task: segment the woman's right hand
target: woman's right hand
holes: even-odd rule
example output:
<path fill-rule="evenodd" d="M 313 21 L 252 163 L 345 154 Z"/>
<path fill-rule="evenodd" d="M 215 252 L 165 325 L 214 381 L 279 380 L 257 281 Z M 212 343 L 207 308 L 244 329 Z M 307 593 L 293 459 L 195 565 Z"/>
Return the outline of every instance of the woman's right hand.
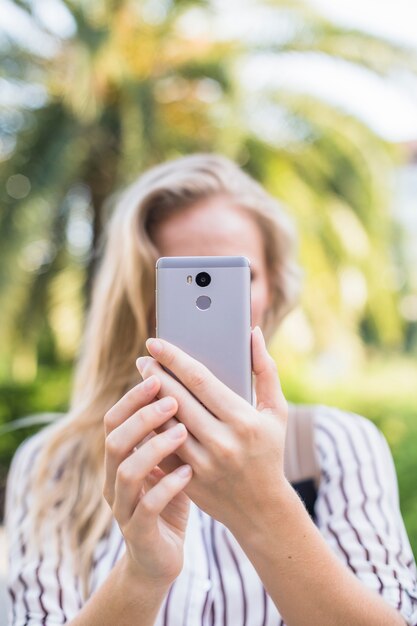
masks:
<path fill-rule="evenodd" d="M 186 440 L 187 430 L 183 424 L 178 424 L 159 434 L 153 431 L 174 416 L 178 409 L 177 401 L 171 397 L 156 399 L 161 383 L 157 376 L 153 375 L 130 390 L 105 414 L 104 421 L 106 438 L 105 445 L 105 479 L 103 494 L 109 505 L 125 539 L 127 564 L 132 572 L 154 583 L 169 584 L 179 575 L 183 565 L 183 546 L 189 511 L 189 497 L 182 491 L 193 475 L 190 466 L 182 466 L 166 475 L 157 465 L 166 457 L 174 452 Z M 180 475 L 183 468 L 188 469 L 188 474 Z"/>

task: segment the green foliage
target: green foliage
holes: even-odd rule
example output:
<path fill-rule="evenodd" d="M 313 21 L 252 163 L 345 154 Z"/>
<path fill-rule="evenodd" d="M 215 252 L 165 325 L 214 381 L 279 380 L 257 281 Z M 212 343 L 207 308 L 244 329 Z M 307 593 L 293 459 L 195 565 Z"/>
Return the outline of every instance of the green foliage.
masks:
<path fill-rule="evenodd" d="M 269 86 L 255 94 L 237 78 L 241 63 L 265 55 L 324 54 L 385 76 L 402 65 L 413 71 L 417 63 L 410 51 L 368 34 L 334 25 L 303 2 L 264 2 L 256 10 L 263 10 L 270 26 L 276 24 L 277 34 L 262 40 L 215 39 L 216 8 L 212 2 L 189 1 L 160 5 L 122 1 L 115 3 L 65 2 L 76 28 L 72 37 L 55 39 L 56 52 L 29 56 L 24 46 L 4 37 L 0 54 L 10 60 L 5 66 L 8 80 L 37 81 L 45 90 L 45 100 L 35 107 L 28 101 L 16 111 L 4 106 L 0 111 L 0 135 L 17 142 L 0 171 L 0 244 L 2 252 L 0 271 L 0 338 L 4 349 L 0 377 L 19 376 L 23 368 L 13 363 L 21 351 L 37 366 L 41 334 L 59 335 L 67 331 L 51 319 L 55 315 L 49 304 L 53 282 L 69 265 L 82 271 L 77 302 L 82 301 L 89 288 L 97 246 L 104 221 L 105 199 L 151 164 L 189 152 L 218 150 L 238 160 L 286 204 L 298 223 L 301 239 L 301 260 L 307 272 L 303 302 L 315 337 L 315 350 L 325 349 L 332 337 L 323 332 L 322 318 L 327 319 L 336 333 L 347 327 L 362 334 L 363 341 L 395 347 L 404 346 L 404 330 L 397 308 L 398 290 L 378 279 L 392 267 L 388 185 L 394 153 L 362 123 L 320 100 Z M 342 297 L 343 274 L 353 269 L 357 280 L 366 283 L 367 300 L 361 307 L 349 309 Z M 74 253 L 69 241 L 73 215 L 92 233 L 83 253 Z M 50 40 L 51 36 L 36 14 L 36 3 L 17 3 Z M 203 36 L 184 27 L 184 20 L 197 17 L 206 28 Z M 278 134 L 257 131 L 257 116 L 280 128 Z M 69 357 L 75 356 L 78 336 L 67 351 Z M 318 282 L 325 285 L 324 295 L 317 300 Z M 351 244 L 362 240 L 362 248 Z"/>
<path fill-rule="evenodd" d="M 37 413 L 41 418 L 43 413 L 52 412 L 60 413 L 66 411 L 68 407 L 71 377 L 71 369 L 68 365 L 57 368 L 44 367 L 40 368 L 36 381 L 28 384 L 4 383 L 0 385 L 0 522 L 3 515 L 3 501 L 8 469 L 14 453 L 18 445 L 41 428 L 43 424 L 35 424 L 31 426 L 20 428 L 14 428 L 14 425 L 19 418 Z"/>

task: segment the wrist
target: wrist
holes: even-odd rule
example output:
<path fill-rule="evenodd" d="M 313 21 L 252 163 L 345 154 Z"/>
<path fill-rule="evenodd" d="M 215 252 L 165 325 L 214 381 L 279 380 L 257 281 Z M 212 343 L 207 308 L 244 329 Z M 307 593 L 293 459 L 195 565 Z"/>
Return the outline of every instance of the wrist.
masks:
<path fill-rule="evenodd" d="M 275 480 L 270 490 L 264 492 L 264 497 L 261 502 L 256 502 L 256 508 L 243 515 L 241 513 L 236 519 L 236 523 L 228 524 L 229 529 L 240 543 L 245 543 L 250 542 L 255 544 L 265 539 L 273 528 L 280 527 L 288 521 L 288 510 L 295 505 L 295 498 L 298 502 L 298 496 L 291 484 L 283 474 L 282 478 Z"/>
<path fill-rule="evenodd" d="M 164 597 L 173 581 L 159 578 L 154 578 L 147 576 L 140 572 L 126 551 L 120 559 L 119 563 L 121 574 L 127 588 L 132 589 L 136 592 L 140 588 L 143 592 L 155 597 Z"/>

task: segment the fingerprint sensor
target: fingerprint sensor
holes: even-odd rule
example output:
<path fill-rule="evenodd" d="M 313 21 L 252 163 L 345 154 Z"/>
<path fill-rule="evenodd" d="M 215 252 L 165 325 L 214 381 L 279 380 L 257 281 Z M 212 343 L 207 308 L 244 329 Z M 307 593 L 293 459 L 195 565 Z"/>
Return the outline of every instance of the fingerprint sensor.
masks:
<path fill-rule="evenodd" d="M 211 305 L 211 298 L 205 295 L 203 295 L 198 297 L 196 303 L 197 307 L 201 310 L 205 310 L 208 309 Z"/>

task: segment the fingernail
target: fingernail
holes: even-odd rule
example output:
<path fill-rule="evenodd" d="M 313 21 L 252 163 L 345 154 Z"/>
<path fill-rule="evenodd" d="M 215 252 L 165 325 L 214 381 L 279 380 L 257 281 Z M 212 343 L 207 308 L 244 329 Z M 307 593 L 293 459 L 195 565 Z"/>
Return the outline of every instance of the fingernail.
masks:
<path fill-rule="evenodd" d="M 260 339 L 265 347 L 266 346 L 265 341 L 261 328 L 257 325 L 254 330 L 260 338 Z"/>
<path fill-rule="evenodd" d="M 156 354 L 156 355 L 161 353 L 163 348 L 162 343 L 157 339 L 151 338 L 146 341 L 146 346 L 151 353 Z"/>
<path fill-rule="evenodd" d="M 186 430 L 184 424 L 180 423 L 175 426 L 176 427 L 169 428 L 167 432 L 169 437 L 176 439 L 181 438 Z"/>
<path fill-rule="evenodd" d="M 148 360 L 148 357 L 141 356 L 143 357 L 139 357 L 136 361 L 136 366 L 138 369 L 141 375 L 143 374 L 146 364 Z"/>
<path fill-rule="evenodd" d="M 187 477 L 192 474 L 192 469 L 190 465 L 183 465 L 176 469 L 176 473 L 180 476 L 183 477 Z"/>
<path fill-rule="evenodd" d="M 169 397 L 165 397 L 163 398 L 157 402 L 157 408 L 162 412 L 168 411 L 174 408 L 175 404 L 175 400 L 173 398 Z"/>

